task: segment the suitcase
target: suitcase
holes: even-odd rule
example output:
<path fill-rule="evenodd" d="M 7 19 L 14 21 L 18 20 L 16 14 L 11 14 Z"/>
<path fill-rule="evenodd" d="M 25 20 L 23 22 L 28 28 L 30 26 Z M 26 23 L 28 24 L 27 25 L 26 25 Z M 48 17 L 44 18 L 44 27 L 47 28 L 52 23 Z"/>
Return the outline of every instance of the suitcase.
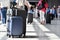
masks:
<path fill-rule="evenodd" d="M 7 31 L 7 35 L 9 35 L 9 37 L 13 36 L 11 37 L 17 36 L 21 37 L 23 33 L 23 18 L 21 17 L 13 16 L 15 17 L 11 17 L 8 21 L 8 26 Z"/>
<path fill-rule="evenodd" d="M 24 34 L 24 36 L 23 37 L 25 37 L 25 34 L 26 34 L 26 11 L 25 10 L 17 9 L 17 12 L 15 11 L 15 13 L 14 12 L 11 14 L 11 16 L 8 15 L 7 14 L 8 18 L 7 19 L 8 21 L 11 20 L 11 17 L 15 16 L 22 17 L 23 20 L 23 34 Z M 8 29 L 10 28 L 8 27 L 10 24 L 12 25 L 11 23 L 8 22 L 7 24 L 8 26 L 7 27 L 8 27 Z M 9 31 L 9 30 L 6 30 Z M 8 18 L 10 18 L 8 19 Z M 19 22 L 21 22 L 19 21 Z M 17 14 L 16 13 L 17 13 Z M 16 20 L 16 19 L 15 20 Z M 9 33 L 9 32 L 8 32 Z M 8 34 L 7 35 L 8 35 Z M 9 36 L 10 36 L 10 35 Z"/>
<path fill-rule="evenodd" d="M 46 16 L 46 24 L 51 24 L 51 16 L 52 15 L 48 14 Z"/>
<path fill-rule="evenodd" d="M 26 31 L 26 11 L 24 10 L 18 9 L 17 12 L 18 10 L 17 14 L 18 12 L 17 16 L 21 16 L 23 19 L 23 33 L 25 37 Z"/>
<path fill-rule="evenodd" d="M 28 23 L 32 23 L 33 21 L 33 14 L 29 13 L 28 16 Z"/>

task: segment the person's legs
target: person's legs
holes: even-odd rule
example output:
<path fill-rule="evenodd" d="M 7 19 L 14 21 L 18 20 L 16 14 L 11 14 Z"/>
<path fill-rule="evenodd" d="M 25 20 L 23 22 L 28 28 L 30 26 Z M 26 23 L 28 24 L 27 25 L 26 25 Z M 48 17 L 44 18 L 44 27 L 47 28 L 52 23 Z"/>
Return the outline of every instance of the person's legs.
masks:
<path fill-rule="evenodd" d="M 59 20 L 60 13 L 58 13 L 58 18 Z"/>
<path fill-rule="evenodd" d="M 42 10 L 42 16 L 43 20 L 42 18 L 42 23 L 45 24 L 46 22 L 45 18 L 45 14 Z"/>
<path fill-rule="evenodd" d="M 4 25 L 5 21 L 5 18 L 2 18 L 2 22 Z"/>
<path fill-rule="evenodd" d="M 57 19 L 58 17 L 57 12 L 55 16 Z"/>
<path fill-rule="evenodd" d="M 40 17 L 40 23 L 42 20 L 42 13 L 43 12 L 39 11 Z"/>
<path fill-rule="evenodd" d="M 52 21 L 54 18 L 54 14 L 52 14 Z"/>
<path fill-rule="evenodd" d="M 45 20 L 44 13 L 43 11 L 39 11 L 40 17 L 40 22 L 41 24 L 45 24 Z"/>
<path fill-rule="evenodd" d="M 58 15 L 58 20 L 59 18 L 59 13 Z"/>

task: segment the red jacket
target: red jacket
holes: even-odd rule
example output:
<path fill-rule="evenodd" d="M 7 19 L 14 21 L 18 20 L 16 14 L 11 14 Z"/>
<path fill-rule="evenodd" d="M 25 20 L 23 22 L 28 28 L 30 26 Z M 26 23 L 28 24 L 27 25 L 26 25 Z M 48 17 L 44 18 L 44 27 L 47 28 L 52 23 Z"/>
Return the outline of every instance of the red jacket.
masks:
<path fill-rule="evenodd" d="M 43 11 L 45 13 L 47 11 L 45 10 L 47 9 L 43 8 L 40 10 Z"/>
<path fill-rule="evenodd" d="M 47 2 L 44 4 L 45 8 L 40 9 L 45 12 L 46 12 L 46 8 L 48 8 L 48 3 Z"/>
<path fill-rule="evenodd" d="M 45 8 L 48 8 L 48 3 L 46 1 L 45 6 Z"/>
<path fill-rule="evenodd" d="M 41 9 L 42 11 L 46 12 L 46 8 L 48 8 L 48 4 L 47 1 L 44 5 L 45 7 Z M 40 0 L 37 5 L 38 6 L 42 3 L 41 0 Z"/>

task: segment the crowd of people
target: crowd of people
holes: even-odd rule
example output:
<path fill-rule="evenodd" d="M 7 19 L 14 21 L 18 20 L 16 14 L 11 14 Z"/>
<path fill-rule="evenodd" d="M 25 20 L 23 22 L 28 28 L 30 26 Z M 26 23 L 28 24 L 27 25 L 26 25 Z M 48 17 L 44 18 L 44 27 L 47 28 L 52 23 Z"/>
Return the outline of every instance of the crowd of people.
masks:
<path fill-rule="evenodd" d="M 43 0 L 40 0 L 36 6 L 34 7 L 35 6 L 31 6 L 33 7 L 33 11 L 31 12 L 30 10 L 30 14 L 31 13 L 34 15 L 32 16 L 38 18 L 39 17 L 41 25 L 42 24 L 51 24 L 51 20 L 54 20 L 54 18 L 58 18 L 59 20 L 60 16 L 60 6 L 57 6 L 57 7 L 54 5 L 50 8 L 48 4 L 49 3 Z M 29 10 L 27 11 L 29 12 Z M 32 9 L 31 8 L 31 10 L 32 10 Z"/>
<path fill-rule="evenodd" d="M 28 15 L 28 18 L 30 18 L 30 17 L 34 18 L 33 17 L 35 17 L 38 18 L 39 17 L 40 18 L 40 22 L 41 24 L 46 24 L 47 23 L 51 24 L 51 20 L 53 20 L 55 17 L 59 19 L 60 18 L 60 6 L 58 6 L 57 8 L 56 7 L 49 8 L 49 6 L 47 2 L 43 0 L 40 0 L 36 6 L 31 5 L 27 0 L 25 0 L 24 6 L 25 5 L 26 16 Z M 0 7 L 0 21 L 3 14 L 3 12 L 1 11 L 1 7 Z M 4 21 L 6 20 L 6 16 L 5 17 L 3 17 L 3 19 L 2 19 Z M 18 6 L 18 1 L 16 7 L 18 6 L 18 9 L 20 6 Z M 29 14 L 32 14 L 32 16 L 29 17 Z M 4 12 L 6 14 L 7 12 Z M 9 9 L 9 7 L 7 7 Z M 30 22 L 28 21 L 28 23 Z M 0 5 L 0 6 L 2 6 Z M 21 5 L 22 5 L 22 4 Z M 31 21 L 32 22 L 32 21 Z"/>
<path fill-rule="evenodd" d="M 58 18 L 59 20 L 60 16 L 59 13 L 60 15 L 60 6 L 56 7 L 54 6 L 51 8 L 50 9 L 47 3 L 44 11 L 42 9 L 43 9 L 43 8 L 40 10 L 38 11 L 41 11 L 41 10 L 45 13 L 40 13 L 42 12 L 38 13 L 40 14 L 40 19 L 41 17 L 40 22 L 43 22 L 41 23 L 43 24 L 47 23 L 46 24 L 48 23 L 51 24 L 51 20 L 54 20 L 54 18 Z M 43 21 L 41 21 L 41 20 L 42 20 Z M 45 22 L 46 23 L 44 23 L 44 22 Z"/>

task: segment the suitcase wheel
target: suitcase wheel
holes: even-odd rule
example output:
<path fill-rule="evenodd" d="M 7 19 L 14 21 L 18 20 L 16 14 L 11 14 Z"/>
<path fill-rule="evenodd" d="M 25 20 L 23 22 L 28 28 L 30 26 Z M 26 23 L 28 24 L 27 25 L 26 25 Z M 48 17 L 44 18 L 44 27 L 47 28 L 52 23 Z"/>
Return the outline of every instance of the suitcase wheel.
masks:
<path fill-rule="evenodd" d="M 11 36 L 12 35 L 8 35 L 9 39 Z"/>
<path fill-rule="evenodd" d="M 21 35 L 19 35 L 19 38 L 21 38 Z"/>
<path fill-rule="evenodd" d="M 23 34 L 19 35 L 19 38 L 23 37 L 22 36 L 22 35 Z"/>
<path fill-rule="evenodd" d="M 23 38 L 25 38 L 26 35 L 24 34 Z"/>
<path fill-rule="evenodd" d="M 8 34 L 6 35 L 10 38 L 12 36 Z"/>
<path fill-rule="evenodd" d="M 13 34 L 12 37 L 13 38 L 14 38 Z"/>
<path fill-rule="evenodd" d="M 8 37 L 8 34 L 7 35 Z"/>

